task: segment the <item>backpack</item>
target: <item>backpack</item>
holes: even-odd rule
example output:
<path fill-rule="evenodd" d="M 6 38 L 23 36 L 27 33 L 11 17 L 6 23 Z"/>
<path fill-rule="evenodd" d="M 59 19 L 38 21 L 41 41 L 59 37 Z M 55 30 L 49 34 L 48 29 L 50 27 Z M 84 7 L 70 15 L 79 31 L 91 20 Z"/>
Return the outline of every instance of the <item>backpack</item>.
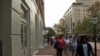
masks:
<path fill-rule="evenodd" d="M 59 39 L 59 44 L 61 49 L 64 49 L 65 43 L 64 39 Z"/>
<path fill-rule="evenodd" d="M 60 43 L 56 41 L 54 44 L 54 48 L 57 49 L 61 48 L 60 47 Z"/>

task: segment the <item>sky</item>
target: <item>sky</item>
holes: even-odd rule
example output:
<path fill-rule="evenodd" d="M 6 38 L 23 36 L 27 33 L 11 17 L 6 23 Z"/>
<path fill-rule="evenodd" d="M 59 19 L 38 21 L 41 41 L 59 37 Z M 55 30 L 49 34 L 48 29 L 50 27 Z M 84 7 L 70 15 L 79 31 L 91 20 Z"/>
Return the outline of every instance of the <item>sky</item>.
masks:
<path fill-rule="evenodd" d="M 73 1 L 74 3 L 75 1 L 75 0 L 44 0 L 44 2 L 45 6 L 44 4 L 45 10 L 44 8 L 45 12 L 45 23 L 46 27 L 53 27 L 54 24 L 58 24 L 60 18 L 61 19 L 62 18 L 64 14 L 71 5 Z"/>

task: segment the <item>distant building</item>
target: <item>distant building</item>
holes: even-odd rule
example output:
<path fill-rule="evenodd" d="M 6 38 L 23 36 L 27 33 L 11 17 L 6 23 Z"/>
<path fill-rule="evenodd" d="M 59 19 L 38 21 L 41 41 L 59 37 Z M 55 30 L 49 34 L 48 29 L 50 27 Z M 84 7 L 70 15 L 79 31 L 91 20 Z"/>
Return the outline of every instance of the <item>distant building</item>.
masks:
<path fill-rule="evenodd" d="M 44 15 L 44 0 L 35 0 L 37 4 L 40 14 L 41 14 L 44 25 L 45 25 L 45 24 L 44 20 L 45 22 Z"/>
<path fill-rule="evenodd" d="M 60 19 L 59 24 L 59 25 L 63 27 L 65 22 L 64 23 L 64 19 Z"/>
<path fill-rule="evenodd" d="M 86 15 L 87 17 L 88 12 L 87 11 L 89 7 L 97 1 L 99 0 L 76 0 L 76 2 L 72 4 L 70 8 L 66 11 L 63 17 L 64 19 L 65 17 L 65 23 L 67 30 L 66 28 L 68 35 L 71 35 L 71 37 L 73 33 L 76 25 L 79 21 L 81 22 L 85 17 Z"/>
<path fill-rule="evenodd" d="M 57 32 L 56 30 L 57 34 L 64 34 L 65 22 L 63 18 L 62 17 L 59 21 L 58 25 L 57 26 L 57 30 L 56 28 Z"/>
<path fill-rule="evenodd" d="M 39 6 L 43 9 L 40 9 L 36 2 L 36 0 L 1 0 L 0 3 L 0 56 L 32 56 L 34 55 L 36 50 L 39 50 L 42 45 L 43 41 L 43 36 L 42 31 L 45 25 L 44 20 L 44 7 L 43 7 L 44 5 Z M 44 4 L 44 1 L 42 0 L 41 2 L 41 0 L 38 2 Z"/>

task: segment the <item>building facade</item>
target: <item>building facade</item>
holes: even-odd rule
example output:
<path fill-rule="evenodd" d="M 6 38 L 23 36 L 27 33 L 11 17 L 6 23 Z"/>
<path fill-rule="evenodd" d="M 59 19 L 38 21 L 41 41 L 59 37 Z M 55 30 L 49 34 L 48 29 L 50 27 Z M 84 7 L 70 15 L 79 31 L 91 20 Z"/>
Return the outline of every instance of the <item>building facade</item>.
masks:
<path fill-rule="evenodd" d="M 70 8 L 66 11 L 63 17 L 64 19 L 65 17 L 65 24 L 67 28 L 66 28 L 68 35 L 72 36 L 76 25 L 79 21 L 81 22 L 85 17 L 86 15 L 87 17 L 88 12 L 87 11 L 89 7 L 97 1 L 99 0 L 76 0 L 76 2 L 72 4 Z"/>
<path fill-rule="evenodd" d="M 0 19 L 1 17 L 0 22 L 0 56 L 33 56 L 36 50 L 37 50 L 42 46 L 43 40 L 42 42 L 43 38 L 42 38 L 43 36 L 42 31 L 44 27 L 44 15 L 42 15 L 38 6 L 35 0 L 1 0 L 0 5 Z M 44 2 L 43 0 L 42 2 Z"/>
<path fill-rule="evenodd" d="M 70 7 L 65 13 L 63 17 L 64 17 L 65 21 L 66 34 L 67 36 L 71 36 L 72 30 L 72 7 Z"/>
<path fill-rule="evenodd" d="M 59 24 L 60 26 L 64 26 L 64 22 L 65 24 L 64 19 L 60 19 Z"/>

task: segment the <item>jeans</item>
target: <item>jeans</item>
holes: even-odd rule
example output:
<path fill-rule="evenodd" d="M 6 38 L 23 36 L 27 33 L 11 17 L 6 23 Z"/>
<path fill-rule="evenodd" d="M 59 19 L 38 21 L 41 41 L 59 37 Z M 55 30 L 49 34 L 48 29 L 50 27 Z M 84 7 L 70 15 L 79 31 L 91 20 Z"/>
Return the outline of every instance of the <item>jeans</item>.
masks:
<path fill-rule="evenodd" d="M 63 49 L 57 49 L 57 51 L 56 55 L 58 56 L 62 56 L 62 53 Z"/>

